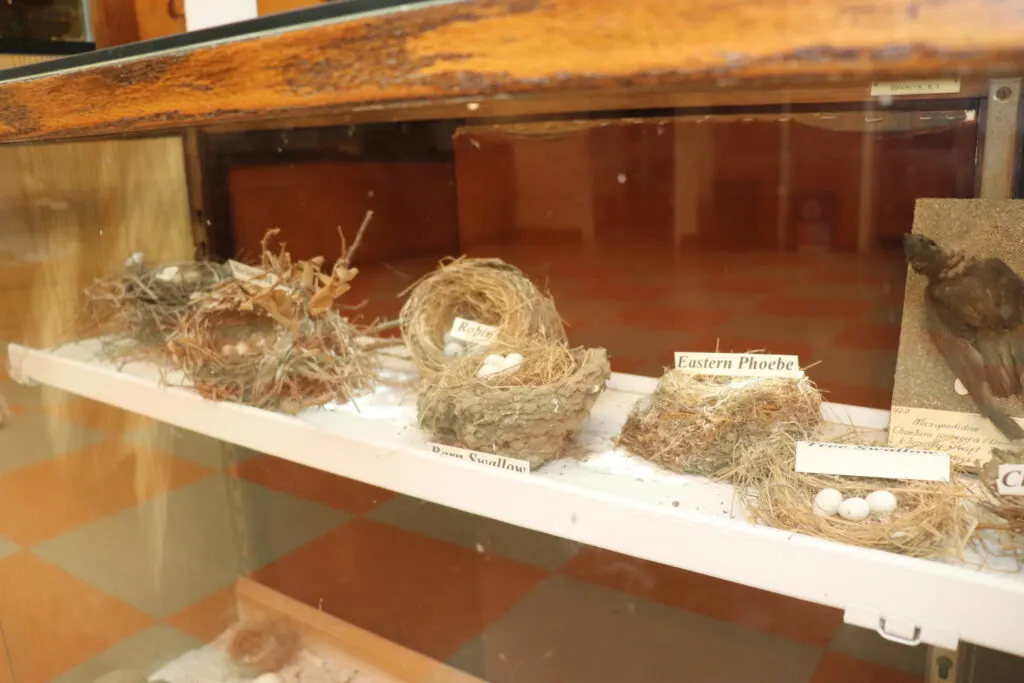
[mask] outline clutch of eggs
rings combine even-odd
[[[854,497],[844,499],[842,493],[832,488],[827,488],[820,491],[815,497],[813,507],[816,515],[828,517],[838,514],[842,518],[853,521],[861,521],[871,515],[877,517],[884,517],[894,512],[898,506],[898,500],[892,492],[885,490],[875,491],[864,498]]]
[[[504,356],[497,354],[491,354],[486,357],[477,374],[477,378],[484,378],[501,373],[513,371],[519,367],[523,362],[523,355],[516,353],[511,353]]]

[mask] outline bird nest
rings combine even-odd
[[[1019,458],[1019,453],[1008,454],[1017,457],[1007,457],[1007,453],[995,453],[993,460],[986,466],[980,467],[978,473],[981,492],[979,504],[982,509],[1000,520],[1002,524],[998,526],[990,525],[988,527],[1009,533],[1012,538],[1006,543],[1007,549],[1016,554],[1024,549],[1024,496],[1000,495],[997,483],[999,463],[1012,462]]]
[[[755,451],[749,451],[738,469],[745,473],[736,482],[752,521],[785,530],[845,543],[922,558],[936,559],[940,558],[961,559],[977,528],[977,519],[970,506],[971,495],[959,480],[954,478],[949,482],[904,481],[798,473],[795,467],[797,439],[806,438],[783,432],[776,432]],[[899,506],[895,512],[881,517],[872,516],[858,522],[836,516],[826,517],[815,512],[814,504],[817,493],[826,488],[837,489],[845,498],[856,497],[863,498],[874,491],[888,490],[897,497]]]
[[[133,355],[164,351],[168,335],[175,331],[195,298],[231,277],[230,269],[226,265],[206,262],[194,262],[148,267],[134,256],[128,262],[123,273],[97,280],[86,291],[82,333],[86,336],[101,336],[119,341],[106,347],[117,356]]]
[[[351,250],[345,249],[329,273],[322,271],[323,257],[293,262],[283,244],[276,255],[267,246],[277,230],[270,231],[263,240],[261,265],[222,282],[193,300],[166,344],[175,364],[195,390],[207,399],[231,401],[290,413],[334,401],[344,402],[374,386],[378,367],[370,344],[364,341],[387,325],[359,329],[335,310],[336,300],[347,291],[358,270],[349,263],[368,223],[364,223]]]
[[[571,349],[562,344],[533,342],[529,344],[495,344],[486,350],[493,354],[522,354],[522,364],[512,370],[485,377],[478,377],[486,359],[482,352],[455,359],[440,373],[426,379],[418,400],[419,424],[439,441],[475,450],[527,460],[535,467],[566,454],[610,376],[610,366],[605,349]]]
[[[773,434],[802,434],[815,430],[821,422],[821,394],[809,378],[697,376],[674,368],[664,374],[652,396],[641,398],[632,408],[617,443],[630,452],[676,472],[697,474],[731,480],[740,475],[735,468],[749,451],[759,449],[765,440]]]
[[[440,373],[452,359],[444,353],[448,336],[456,317],[498,328],[490,343],[503,344],[526,343],[540,341],[564,344],[567,339],[562,321],[551,298],[542,293],[519,269],[499,259],[461,258],[444,260],[436,270],[426,275],[402,294],[409,294],[400,314],[402,334],[418,369],[425,375]]]

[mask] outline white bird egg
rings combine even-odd
[[[465,354],[465,347],[457,341],[449,341],[444,348],[444,355],[447,357],[454,358],[459,357]]]
[[[959,378],[956,378],[954,382],[954,390],[957,395],[962,396],[966,396],[970,393],[968,391]]]
[[[477,373],[477,378],[485,378],[501,372],[501,368],[485,362],[480,368]]]
[[[898,501],[896,497],[892,492],[885,490],[879,490],[868,495],[865,499],[869,507],[871,513],[877,516],[884,516],[890,514],[896,510],[898,506]]]
[[[446,345],[453,342],[458,343],[461,345],[460,341],[449,332],[444,332],[444,341]]]
[[[503,370],[511,370],[517,368],[522,364],[523,360],[522,356],[518,354],[509,354],[503,361],[499,367]]]
[[[222,347],[221,351],[223,355],[227,356],[231,356],[236,354],[237,350],[236,346],[231,344],[227,344]]]
[[[843,501],[843,496],[838,490],[831,488],[827,488],[820,491],[816,496],[814,500],[814,504],[815,512],[825,516],[831,516],[837,513]]]
[[[869,506],[866,500],[857,497],[844,500],[837,511],[842,518],[852,521],[861,521],[867,518],[870,512]]]
[[[487,365],[491,365],[495,367],[500,367],[503,365],[505,358],[504,356],[496,354],[490,354],[485,357],[484,362]]]
[[[238,354],[243,355],[250,353],[252,350],[251,346],[245,341],[241,341],[236,344],[235,348]]]
[[[261,675],[254,679],[253,683],[284,683],[282,678],[279,674],[272,672],[268,673],[265,673]]]

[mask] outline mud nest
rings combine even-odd
[[[961,559],[977,528],[977,518],[972,509],[973,496],[956,477],[949,482],[904,481],[806,474],[795,472],[796,439],[791,434],[775,433],[757,453],[752,453],[745,469],[753,475],[737,483],[737,490],[745,493],[745,502],[752,521],[786,530],[859,546],[893,552],[915,557]],[[888,490],[898,498],[898,510],[885,517],[871,516],[861,521],[850,521],[837,516],[824,517],[814,512],[814,497],[824,488],[833,488],[842,493],[844,498],[864,497],[876,490]]]
[[[226,651],[233,664],[249,674],[258,675],[278,671],[294,661],[300,649],[300,637],[284,620],[260,620],[236,624],[225,636],[227,640]]]
[[[270,251],[269,242],[279,231],[271,230],[263,240],[261,265],[246,274],[224,281],[192,302],[166,344],[175,363],[195,390],[207,399],[231,401],[291,413],[332,401],[345,402],[374,386],[378,369],[370,340],[386,323],[359,329],[335,310],[335,301],[347,291],[358,270],[348,265],[368,223],[364,223],[350,251],[343,246],[342,256],[328,273],[323,271],[323,257],[293,262],[283,244],[276,255]]]
[[[120,355],[151,351],[164,352],[168,335],[176,330],[185,314],[196,298],[231,277],[230,268],[220,263],[194,262],[148,267],[136,256],[128,261],[123,273],[98,280],[86,290],[81,332],[85,336],[105,335],[130,344],[115,344],[108,346]]]
[[[534,467],[566,454],[611,374],[606,349],[571,349],[562,344],[535,342],[531,344],[494,344],[486,350],[491,354],[522,354],[522,363],[514,369],[485,377],[478,376],[485,359],[482,352],[455,359],[440,373],[425,380],[418,402],[419,423],[438,441],[475,450],[527,460]]]
[[[736,469],[749,451],[758,449],[772,434],[803,434],[814,431],[821,423],[821,394],[809,378],[725,377],[689,374],[680,370],[669,370],[663,375],[653,395],[640,399],[631,410],[618,440],[619,445],[632,453],[673,471],[733,480],[742,474]]]
[[[566,343],[566,335],[562,321],[551,298],[543,293],[517,268],[499,259],[461,258],[444,260],[436,270],[426,275],[402,294],[409,294],[400,314],[402,334],[418,368],[425,376],[440,372],[453,359],[445,355],[446,337],[457,317],[498,328],[493,344],[529,343],[535,341]]]

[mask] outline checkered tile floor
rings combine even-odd
[[[496,683],[701,683],[898,683],[921,680],[923,652],[888,644],[869,632],[842,626],[839,612],[479,518],[239,449],[51,390],[3,383],[0,388],[18,414],[0,434],[0,617],[8,662],[0,661],[0,681],[83,683],[116,666],[150,669],[212,638],[232,619],[229,586],[242,573],[351,622]],[[980,682],[1019,681],[1022,668],[995,655]]]

